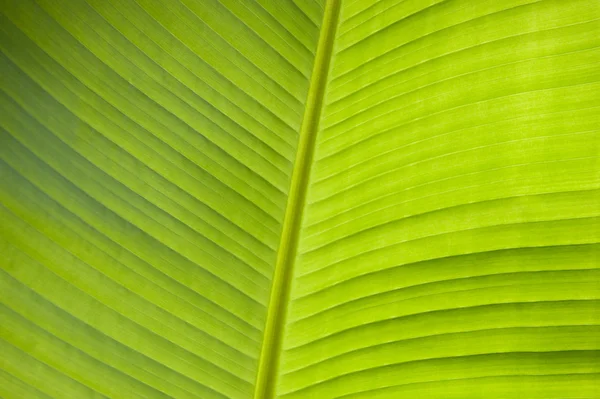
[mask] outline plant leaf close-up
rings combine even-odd
[[[596,0],[0,0],[0,399],[96,398],[267,399],[275,398],[600,399],[600,2]]]

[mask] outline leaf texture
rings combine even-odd
[[[591,0],[0,0],[0,398],[41,398],[301,398],[588,399],[600,397],[600,2]]]
[[[311,176],[290,301],[278,391],[281,398],[590,398],[599,396],[599,262],[600,104],[600,3],[592,1],[521,0],[493,1],[343,0]]]
[[[1,199],[2,385],[0,396],[7,398],[51,397],[58,398],[249,398],[253,394],[274,266],[323,9],[317,0],[271,2],[119,0],[2,0],[1,30]]]

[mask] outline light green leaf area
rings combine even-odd
[[[0,399],[62,398],[233,398],[588,399],[600,397],[600,3],[596,0],[0,0]]]
[[[282,398],[585,398],[600,397],[600,302],[600,218],[600,3],[595,1],[527,0],[485,1],[373,1],[343,0],[323,113],[317,139],[289,307],[278,391]]]

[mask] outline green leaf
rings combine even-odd
[[[43,398],[476,398],[586,399],[600,396],[600,67],[600,3],[593,0],[2,0],[0,11],[0,398]]]

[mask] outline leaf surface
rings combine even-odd
[[[599,396],[600,202],[600,4],[593,0],[247,0],[2,0],[0,11],[0,316],[0,398],[415,398],[593,398]]]

